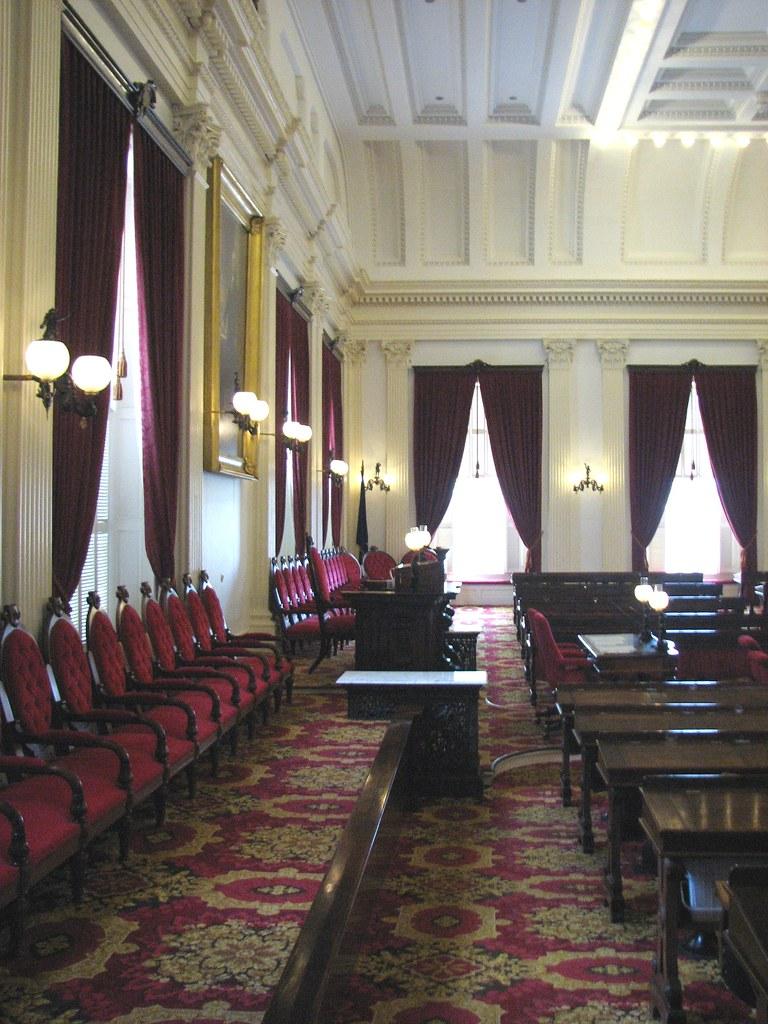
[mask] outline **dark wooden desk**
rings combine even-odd
[[[686,1017],[682,1004],[682,990],[678,970],[678,918],[679,892],[686,858],[717,858],[738,863],[766,860],[768,848],[768,787],[752,788],[723,786],[703,789],[642,790],[643,804],[640,823],[658,857],[658,916],[655,959],[653,963],[650,995],[652,1012],[660,1017],[663,1024],[685,1024]]]
[[[746,974],[755,997],[755,1024],[768,1024],[768,881],[766,871],[761,871],[761,880],[741,881],[733,879],[729,882],[728,925],[722,940]]]
[[[643,710],[661,707],[677,707],[688,705],[768,709],[768,692],[761,683],[748,683],[719,682],[711,680],[691,681],[670,680],[654,684],[625,680],[617,682],[594,682],[570,684],[559,688],[556,705],[562,720],[562,740],[561,791],[563,806],[570,806],[572,797],[570,765],[570,755],[575,745],[573,734],[574,715],[577,709],[598,711],[621,710]]]
[[[684,734],[671,738],[647,741],[604,739],[598,741],[597,767],[608,789],[608,848],[604,876],[608,904],[612,922],[624,920],[624,904],[620,852],[627,793],[633,788],[641,786],[650,776],[721,775],[725,773],[768,778],[768,746],[765,742],[716,737],[701,739],[694,734]]]
[[[349,591],[346,598],[356,614],[355,639],[355,668],[359,670],[385,671],[390,670],[439,671],[453,668],[446,656],[444,640],[451,623],[452,611],[447,607],[456,594],[452,591],[435,594],[387,591]]]
[[[631,633],[605,633],[601,634],[579,634],[578,640],[593,661],[594,671],[603,679],[632,679],[648,681],[660,680],[675,677],[678,653],[674,644],[668,642],[664,649],[659,648],[655,639],[644,644],[638,635]]]
[[[347,691],[348,717],[364,719],[391,719],[405,710],[417,710],[411,732],[409,754],[415,796],[482,796],[483,786],[479,763],[478,710],[479,696],[487,681],[486,671],[349,671],[342,674],[336,684]]]
[[[706,732],[714,736],[750,738],[763,738],[768,736],[768,711],[757,710],[741,713],[736,709],[683,710],[667,708],[638,711],[597,712],[589,710],[575,713],[574,735],[582,750],[582,777],[579,813],[579,834],[583,851],[591,854],[594,850],[594,837],[591,812],[591,795],[599,738],[627,740],[656,737],[661,738],[672,732]]]

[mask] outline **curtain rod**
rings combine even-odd
[[[131,98],[136,91],[136,84],[129,79],[71,5],[70,0],[64,0],[62,15],[62,27],[68,39],[77,47],[124,105],[134,113],[134,108]],[[192,159],[159,117],[149,108],[138,123],[160,147],[164,153],[181,172],[186,174],[193,163]]]

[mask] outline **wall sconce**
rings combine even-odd
[[[283,440],[287,448],[294,452],[300,451],[303,445],[307,443],[312,437],[312,428],[308,425],[303,424],[297,421],[288,419],[284,423],[282,429]]]
[[[330,461],[327,475],[330,477],[331,481],[334,486],[341,486],[349,471],[349,465],[345,460],[333,458]]]
[[[581,492],[589,490],[600,493],[604,491],[604,485],[590,476],[590,465],[585,463],[586,476],[577,483],[573,485],[573,492]]]
[[[4,374],[3,380],[20,381],[34,380],[38,386],[36,395],[42,401],[47,413],[54,399],[58,401],[59,408],[80,416],[83,427],[85,419],[95,416],[97,409],[94,397],[108,387],[112,377],[112,366],[105,357],[93,355],[82,355],[75,360],[70,374],[68,370],[70,355],[66,345],[56,338],[56,325],[59,319],[54,309],[50,309],[46,314],[41,325],[43,336],[30,342],[25,353],[25,361],[29,374]]]
[[[386,478],[381,475],[381,463],[377,462],[375,465],[375,471],[374,476],[367,481],[366,488],[369,491],[373,491],[376,486],[382,491],[389,492],[391,485],[387,482]]]
[[[258,436],[260,432],[260,424],[269,416],[269,406],[267,402],[258,398],[254,392],[239,390],[239,381],[236,373],[234,380],[235,391],[232,399],[233,409],[232,416],[239,429],[253,436]]]

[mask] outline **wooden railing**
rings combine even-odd
[[[334,968],[340,958],[354,949],[354,937],[360,935],[373,908],[378,880],[383,874],[399,830],[401,816],[411,803],[408,764],[408,748],[412,717],[406,717],[390,723],[362,790],[264,1016],[262,1024],[314,1024],[325,1019],[324,1010],[333,1004]]]

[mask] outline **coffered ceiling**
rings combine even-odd
[[[768,8],[767,0],[286,0],[339,139],[345,166],[326,168],[350,221],[360,266],[370,281],[411,278],[542,276],[557,267],[558,276],[658,275],[663,268],[718,277],[764,275],[768,257]]]

